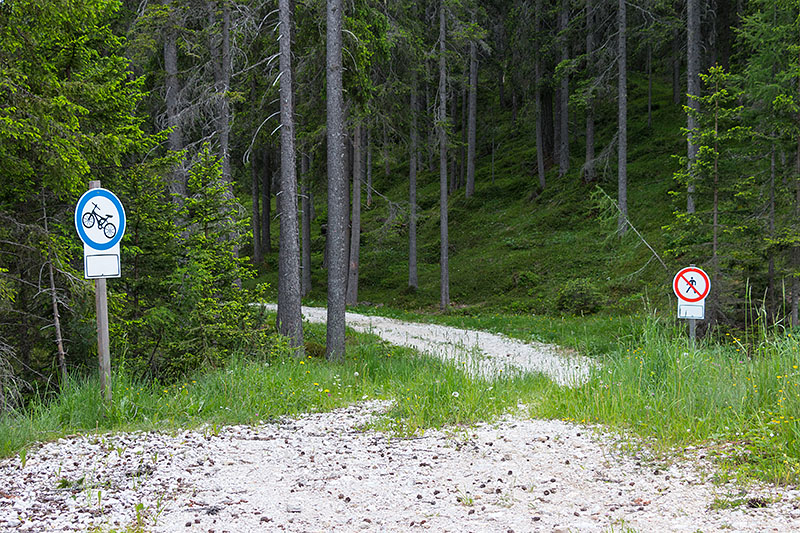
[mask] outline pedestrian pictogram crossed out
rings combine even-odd
[[[677,297],[684,302],[695,303],[704,300],[707,296],[710,290],[710,281],[708,276],[702,269],[695,267],[689,267],[683,269],[677,273],[673,281],[673,289]]]

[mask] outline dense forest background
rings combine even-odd
[[[302,347],[302,331],[295,322],[300,295],[337,306],[365,301],[469,313],[477,309],[531,313],[631,312],[648,305],[672,310],[669,282],[678,268],[693,263],[708,270],[714,288],[707,304],[708,325],[742,328],[753,322],[797,326],[800,282],[800,1],[599,0],[249,1],[4,0],[0,8],[0,407],[10,406],[32,385],[56,384],[71,372],[93,367],[95,349],[93,286],[82,277],[81,247],[72,222],[74,205],[93,179],[121,197],[129,219],[122,247],[123,277],[109,283],[114,365],[164,381],[201,367],[221,365],[235,351],[267,351],[279,341],[254,301],[278,297],[278,330]],[[339,55],[331,54],[337,8],[343,14]]]

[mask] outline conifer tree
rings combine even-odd
[[[342,80],[342,26],[343,16],[341,0],[327,0],[327,95],[327,156],[328,178],[328,283],[327,336],[326,357],[331,360],[341,360],[345,354],[345,296],[347,277],[347,258],[345,254],[347,234],[347,219],[348,191],[344,160],[346,156],[344,121],[344,106]]]
[[[755,149],[759,150],[758,161],[769,161],[769,167],[760,171],[768,174],[766,191],[764,195],[767,199],[764,244],[768,267],[766,286],[769,314],[779,320],[778,276],[789,279],[789,316],[793,327],[798,325],[798,310],[800,299],[800,252],[796,222],[800,213],[800,137],[800,52],[796,52],[798,35],[800,35],[800,2],[794,1],[781,3],[759,0],[751,3],[750,12],[742,20],[738,42],[742,55],[747,58],[742,75],[748,106],[745,110],[747,123],[752,125],[755,133]],[[795,153],[795,159],[786,156]]]
[[[626,0],[619,0],[617,16],[618,34],[617,60],[618,70],[618,199],[619,213],[617,231],[620,235],[625,235],[627,228],[628,207],[627,200],[627,191],[628,187],[627,178],[627,90],[627,17]]]
[[[437,98],[439,103],[437,114],[437,129],[439,137],[440,165],[440,298],[439,307],[445,310],[450,304],[449,281],[449,263],[448,210],[447,154],[447,114],[446,110],[447,98],[446,35],[446,19],[445,0],[439,0],[439,26],[438,49],[439,55],[438,59],[439,81]]]
[[[291,56],[291,35],[292,21],[290,0],[279,0],[280,20],[279,38],[280,46],[281,177],[280,210],[279,282],[278,293],[278,331],[288,337],[297,356],[303,356],[303,339],[301,305],[300,260],[297,190],[293,85],[293,76]]]
[[[743,106],[737,105],[741,95],[734,85],[732,78],[723,68],[718,66],[699,76],[705,85],[704,96],[690,95],[699,105],[701,110],[688,109],[698,127],[685,133],[691,137],[697,148],[695,162],[688,162],[685,170],[676,173],[676,177],[683,185],[694,179],[695,184],[694,197],[696,209],[694,213],[678,213],[676,223],[672,226],[675,247],[673,251],[680,255],[687,255],[700,265],[710,270],[711,283],[714,289],[707,300],[706,318],[713,324],[730,311],[738,298],[743,300],[744,294],[734,294],[741,278],[739,274],[748,268],[748,256],[759,244],[752,239],[756,233],[754,213],[757,193],[753,176],[742,162],[748,159],[750,131],[742,122]]]

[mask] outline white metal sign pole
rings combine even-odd
[[[689,334],[692,350],[694,350],[696,341],[696,319],[692,318],[693,319],[689,319]],[[695,268],[695,264],[690,264],[690,268]]]
[[[104,400],[110,404],[112,400],[110,352],[110,345],[108,321],[107,290],[106,278],[97,278],[95,281],[95,291],[97,327],[99,368],[101,389],[103,394]],[[96,189],[101,187],[101,181],[90,181],[89,186],[90,189]]]

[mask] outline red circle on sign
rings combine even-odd
[[[710,280],[708,276],[702,269],[694,267],[687,267],[678,272],[673,281],[673,289],[677,297],[686,302],[692,303],[704,300],[708,295],[710,288]],[[693,277],[696,273],[705,283],[705,287],[701,288],[696,288],[696,282]],[[678,288],[682,281],[683,287]],[[687,291],[681,291],[684,287]]]

